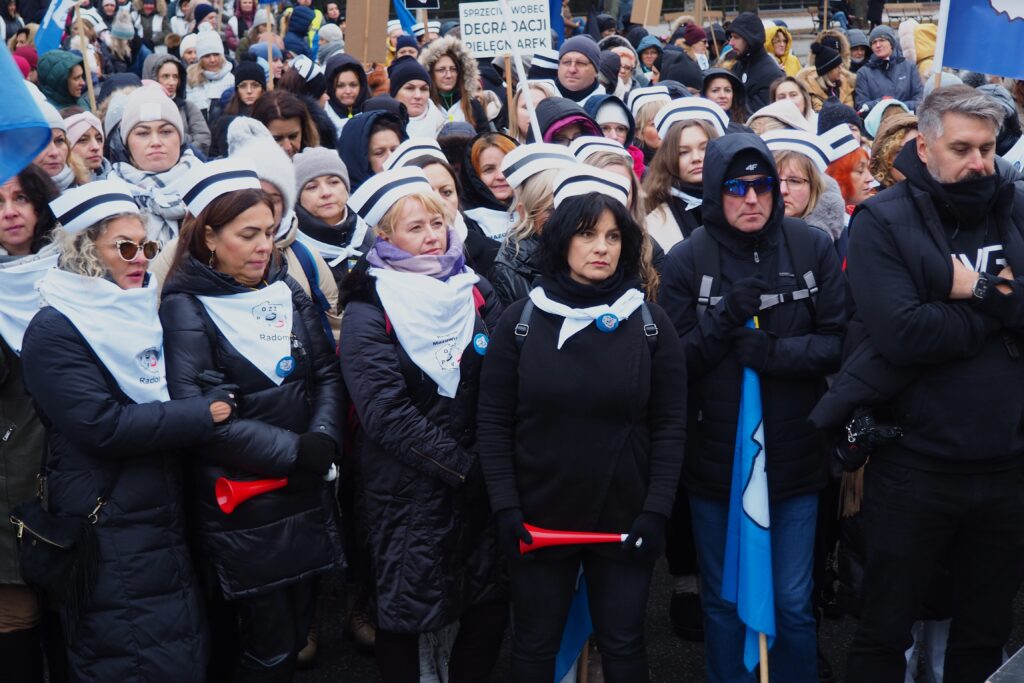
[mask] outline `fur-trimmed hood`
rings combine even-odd
[[[447,36],[433,41],[423,48],[419,57],[419,61],[432,75],[433,67],[441,57],[446,55],[452,58],[459,65],[463,86],[468,97],[475,98],[481,91],[479,66],[477,61],[461,41],[453,36]]]
[[[837,29],[829,29],[818,34],[813,41],[820,43],[824,37],[833,37],[839,42],[840,48],[840,54],[842,61],[843,68],[849,71],[851,63],[851,49],[849,41],[845,34],[841,31]],[[815,56],[813,52],[809,52],[807,66],[812,68],[815,64]]]

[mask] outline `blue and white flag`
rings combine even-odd
[[[1024,3],[1020,0],[946,0],[948,4],[948,16],[945,23],[945,27],[955,27],[952,40],[944,41],[945,47],[941,65],[1012,78],[1024,78],[1024,61],[1020,57],[1020,46],[1024,46]],[[945,28],[940,26],[940,31],[945,32]]]
[[[404,33],[409,35],[413,35],[413,25],[417,22],[411,12],[407,9],[403,0],[393,0],[393,6],[395,10],[397,18],[400,22]]]
[[[776,631],[773,586],[768,487],[765,469],[765,444],[760,383],[758,373],[744,367],[734,459],[723,575],[722,595],[725,600],[736,604],[739,618],[746,626],[744,649],[744,664],[751,672],[760,660],[759,633],[766,634],[769,649],[773,644]],[[752,320],[747,327],[754,327]]]
[[[579,657],[593,629],[589,607],[587,586],[582,567],[579,572],[576,590],[572,600],[563,633],[559,651],[556,656],[556,670],[554,683],[558,683],[566,677]]]
[[[73,12],[78,2],[74,0],[51,0],[49,7],[35,35],[35,44],[37,52],[40,57],[48,51],[59,48],[68,19],[68,15]]]
[[[51,131],[49,126],[5,44],[0,43],[0,102],[5,103],[0,109],[0,148],[3,152],[0,156],[0,183],[4,183],[31,163],[35,158],[51,141]]]

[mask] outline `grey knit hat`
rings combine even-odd
[[[349,175],[345,165],[335,151],[321,147],[309,147],[292,157],[294,168],[296,192],[301,193],[302,189],[307,182],[320,176],[331,175],[339,177],[344,183],[347,190],[351,191]]]

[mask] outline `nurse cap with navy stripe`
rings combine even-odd
[[[554,199],[553,204],[556,209],[565,201],[573,197],[584,196],[596,193],[613,197],[628,207],[628,199],[630,188],[630,182],[621,175],[591,166],[577,163],[559,173],[554,182]]]
[[[819,136],[807,132],[789,129],[768,131],[761,135],[771,152],[793,151],[808,157],[815,165],[820,172],[824,173],[829,164],[856,149],[859,145],[848,126],[844,124],[827,131]]]
[[[426,28],[423,22],[417,22],[413,24],[412,29],[413,34],[418,38],[423,37],[426,31]]]
[[[665,140],[673,124],[684,121],[701,120],[710,122],[720,136],[724,135],[729,122],[727,113],[716,103],[705,98],[697,97],[688,97],[673,102],[659,111],[653,120],[660,139]]]
[[[226,194],[237,191],[251,189],[260,190],[261,186],[256,172],[243,166],[240,162],[234,159],[220,159],[196,166],[187,174],[173,185],[173,189],[177,189],[191,216],[197,216],[214,200]]]
[[[49,203],[52,212],[65,231],[73,234],[89,228],[109,218],[124,214],[140,214],[140,209],[133,199],[131,186],[119,179],[105,179],[91,182],[83,186],[70,188]]]
[[[502,173],[508,183],[513,189],[517,189],[531,177],[537,173],[547,170],[565,168],[575,164],[576,160],[565,146],[546,143],[531,143],[533,144],[520,145],[504,156],[501,165]]]
[[[415,167],[401,167],[375,174],[368,179],[349,197],[348,206],[353,210],[371,227],[375,227],[391,207],[401,199],[414,194],[434,192],[422,169]]]
[[[423,137],[418,138],[410,138],[401,143],[384,162],[382,167],[385,171],[406,166],[413,160],[426,156],[432,157],[449,164],[447,158],[435,139]]]
[[[668,88],[662,85],[652,86],[632,89],[628,95],[626,103],[634,118],[638,115],[639,109],[643,106],[651,102],[659,102],[667,103],[671,101],[671,97]]]
[[[597,136],[582,136],[575,139],[569,147],[569,151],[575,156],[576,160],[582,163],[586,163],[589,158],[595,154],[602,152],[609,152],[617,154],[628,160],[631,167],[633,163],[633,159],[627,150],[620,143],[608,138]]]

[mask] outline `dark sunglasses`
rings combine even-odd
[[[734,179],[728,180],[723,183],[723,188],[726,194],[737,197],[745,197],[751,188],[758,195],[770,194],[775,186],[775,178],[770,176],[763,176],[752,180]]]
[[[147,260],[152,260],[160,252],[160,245],[157,241],[148,240],[140,244],[134,242],[130,240],[117,240],[114,245],[123,261],[129,262],[133,261],[137,256],[140,249]]]

